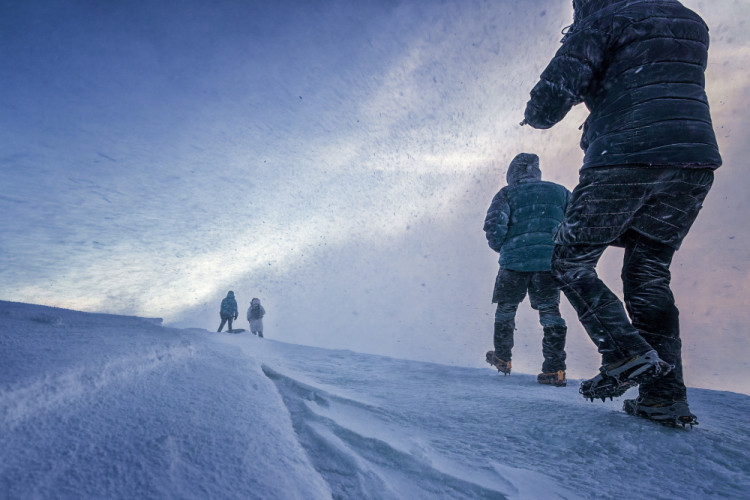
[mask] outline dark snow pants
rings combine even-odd
[[[676,366],[671,373],[651,383],[641,384],[639,391],[641,396],[657,399],[685,400],[685,388],[683,380],[678,312],[670,286],[670,265],[674,254],[695,219],[713,180],[713,172],[708,169],[656,168],[628,168],[593,169],[581,175],[581,184],[574,190],[565,220],[556,238],[557,242],[552,259],[552,270],[568,300],[576,310],[581,322],[602,356],[604,365],[656,349],[661,359]],[[598,277],[595,268],[604,250],[611,245],[625,247],[622,277],[625,306]]]
[[[230,315],[220,314],[221,320],[221,322],[217,332],[221,332],[225,324],[228,322],[228,331],[232,331],[233,316]]]
[[[682,372],[678,311],[670,288],[671,274],[669,268],[675,249],[634,232],[626,233],[626,242],[622,278],[625,303],[630,321],[621,302],[596,275],[595,265],[608,245],[588,246],[556,246],[553,258],[553,265],[562,284],[562,290],[577,312],[582,324],[602,355],[604,364],[644,353],[652,348],[656,349],[662,359],[676,367],[665,377],[652,383],[640,385],[640,394],[659,399],[685,400],[685,389]]]
[[[494,346],[496,355],[506,361],[510,361],[514,342],[515,318],[518,306],[524,300],[527,290],[532,308],[538,311],[544,334],[542,342],[542,348],[544,359],[542,370],[545,374],[567,369],[565,363],[566,356],[565,347],[567,327],[559,311],[560,291],[550,271],[538,272],[524,272],[507,269],[500,269],[496,281],[492,301],[497,303],[494,328]]]

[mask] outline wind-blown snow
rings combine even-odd
[[[216,328],[219,301],[232,289],[245,309],[256,295],[267,308],[266,327],[282,341],[427,361],[440,357],[447,364],[482,367],[474,352],[491,348],[494,306],[490,303],[498,256],[487,247],[482,225],[491,198],[504,184],[508,162],[520,151],[539,153],[543,178],[574,188],[583,154],[578,145],[586,106],[579,106],[554,129],[541,131],[519,126],[529,91],[560,44],[560,29],[572,21],[572,2],[557,0],[273,0],[130,0],[126,1],[0,0],[0,236],[0,298],[82,310],[162,317],[172,326]],[[699,217],[672,264],[672,285],[680,312],[686,380],[690,386],[750,393],[747,330],[750,319],[750,232],[746,230],[750,112],[750,3],[738,0],[685,0],[712,28],[706,88],[724,162]],[[562,312],[568,324],[568,373],[580,378],[597,369],[601,358],[564,299]],[[536,312],[524,304],[518,312],[519,333],[513,364],[530,372],[541,367],[541,333]],[[607,250],[598,269],[605,281],[618,293],[622,252]]]
[[[692,430],[665,428],[620,412],[620,401],[592,404],[579,397],[575,381],[565,388],[540,387],[531,375],[498,376],[493,369],[462,368],[281,343],[247,334],[216,334],[200,329],[163,328],[157,320],[89,313],[0,301],[0,489],[7,498],[629,498],[747,498],[750,494],[750,443],[745,420],[750,411],[750,396],[690,388],[689,399],[702,424]]]

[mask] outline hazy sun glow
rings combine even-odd
[[[0,21],[3,73],[0,160],[0,298],[86,310],[162,317],[176,325],[215,328],[218,301],[232,288],[244,306],[255,295],[267,303],[269,335],[283,340],[476,366],[490,342],[492,307],[488,298],[496,270],[496,257],[487,247],[480,227],[491,197],[505,182],[506,163],[520,150],[539,153],[544,178],[575,187],[582,154],[577,145],[586,110],[580,105],[554,129],[542,132],[519,126],[529,90],[559,44],[559,30],[572,19],[570,2],[543,0],[536,2],[353,2],[284,0],[274,3],[185,1],[178,10],[160,2],[134,1],[125,8],[116,3],[91,5],[73,1],[14,3]],[[748,88],[750,37],[743,26],[750,22],[748,2],[721,0],[721,8],[698,0],[685,3],[705,16],[713,34],[707,78],[709,97],[725,163],[696,225],[675,260],[674,285],[681,310],[692,386],[724,387],[723,365],[739,366],[746,374],[730,388],[747,392],[748,350],[742,332],[749,321],[746,278],[750,275],[750,237],[747,230]],[[519,311],[518,370],[535,371],[540,354],[536,315],[524,305]],[[583,376],[598,366],[596,353],[568,308],[571,377]],[[620,263],[616,250],[601,263],[602,275],[616,287]],[[725,349],[705,344],[719,336]]]

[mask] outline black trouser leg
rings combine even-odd
[[[492,300],[497,303],[494,327],[494,346],[496,355],[504,361],[510,361],[514,342],[515,317],[518,306],[523,300],[526,294],[530,273],[518,272],[500,268],[496,281]]]
[[[651,349],[650,345],[641,337],[628,318],[622,303],[606,285],[599,279],[595,269],[597,262],[608,245],[556,245],[552,260],[552,271],[561,286],[562,291],[575,309],[581,322],[592,341],[596,344],[604,365],[626,358],[642,354]]]
[[[501,323],[495,322],[494,327],[494,334],[493,339],[494,349],[497,356],[504,361],[510,361],[512,356],[512,349],[514,345],[514,327],[512,322],[510,323],[505,322]]]
[[[542,369],[542,373],[553,373],[561,370],[566,371],[566,354],[564,349],[566,340],[567,330],[567,326],[554,326],[552,327],[543,327],[544,335],[542,341],[542,348],[544,359]]]
[[[223,328],[226,323],[228,318],[222,316],[220,325],[217,331],[217,332],[221,332]],[[231,330],[231,325],[230,328]]]
[[[647,342],[657,350],[660,358],[676,367],[664,377],[640,385],[639,392],[641,396],[659,399],[686,400],[686,391],[683,378],[681,355],[681,343],[679,327],[679,315],[670,286],[671,279],[670,266],[675,250],[669,246],[634,232],[625,234],[625,251],[622,275],[625,303],[633,325]]]
[[[537,272],[532,274],[529,286],[529,297],[532,308],[538,311],[544,334],[542,342],[542,348],[544,359],[541,372],[550,373],[566,369],[565,361],[566,357],[565,346],[567,329],[566,324],[559,311],[560,293],[558,285],[554,279],[551,272]]]

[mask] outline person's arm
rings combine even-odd
[[[504,189],[495,195],[487,212],[483,228],[489,245],[494,251],[499,252],[507,234],[510,215],[510,209]]]
[[[563,119],[573,106],[583,102],[603,64],[608,40],[606,34],[593,28],[588,28],[569,35],[541,75],[540,80],[531,91],[531,97],[526,106],[524,123],[538,129],[548,129]]]

